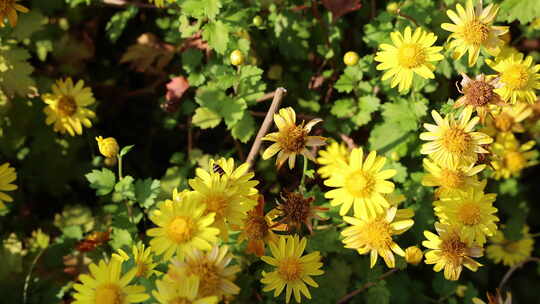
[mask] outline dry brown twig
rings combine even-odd
[[[536,262],[540,264],[540,258],[534,257],[529,257],[529,258],[518,264],[510,268],[503,277],[498,287],[498,289],[502,291],[503,288],[514,272],[519,268],[520,268],[529,262]]]
[[[267,132],[270,127],[273,120],[273,116],[278,109],[285,94],[287,92],[285,88],[279,87],[281,88],[277,88],[274,94],[272,103],[271,104],[263,122],[259,130],[248,155],[246,162],[247,162],[251,168],[257,155],[261,145],[262,139]]]
[[[377,282],[384,279],[392,274],[397,271],[398,271],[398,268],[395,268],[388,271],[380,276],[374,281],[365,283],[359,288],[351,292],[340,299],[337,303],[338,304],[344,304],[348,302],[351,298],[361,293],[365,290],[377,284]]]

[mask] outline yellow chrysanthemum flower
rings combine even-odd
[[[240,266],[236,265],[228,266],[233,258],[232,254],[228,252],[228,247],[224,246],[220,247],[214,246],[210,252],[204,253],[198,250],[193,250],[186,253],[186,257],[184,261],[174,260],[170,266],[166,278],[178,283],[186,276],[197,276],[200,280],[198,296],[200,297],[217,296],[220,301],[224,297],[238,294],[241,290],[234,282],[236,273],[240,271]]]
[[[538,151],[532,150],[535,145],[535,141],[532,140],[522,144],[518,141],[512,133],[503,133],[498,136],[496,141],[493,145],[493,155],[491,164],[493,168],[492,177],[497,180],[502,178],[506,179],[512,177],[518,177],[523,169],[533,166],[537,164]]]
[[[12,27],[16,26],[18,19],[17,12],[25,13],[29,12],[29,9],[17,3],[20,0],[0,0],[0,28],[5,26],[4,20],[7,16],[9,22]]]
[[[178,278],[178,281],[174,281],[165,279],[156,281],[156,290],[152,291],[152,294],[157,301],[161,304],[217,304],[219,300],[217,296],[200,297],[199,294],[200,278],[196,276],[184,276]]]
[[[436,191],[437,198],[438,197],[449,194],[456,191],[461,191],[470,187],[477,187],[481,184],[475,176],[487,166],[483,165],[476,165],[473,163],[467,166],[461,166],[454,168],[443,167],[438,165],[430,160],[426,158],[423,161],[423,165],[427,173],[422,180],[422,185],[429,187],[439,187]]]
[[[274,122],[278,128],[278,132],[270,133],[264,136],[262,140],[275,142],[264,151],[262,158],[266,160],[273,157],[277,152],[276,165],[278,169],[288,160],[289,168],[294,168],[297,155],[301,155],[315,161],[315,157],[308,147],[324,145],[326,138],[319,136],[308,136],[312,129],[317,123],[322,122],[322,119],[313,119],[304,125],[304,121],[300,124],[296,126],[296,114],[293,108],[289,107],[280,109],[279,114],[274,114]]]
[[[17,177],[16,170],[12,167],[11,168],[9,163],[5,163],[0,166],[0,209],[6,208],[4,202],[12,202],[13,198],[9,195],[3,192],[6,191],[12,191],[18,189],[17,185],[13,184]]]
[[[375,265],[379,255],[383,258],[388,268],[395,268],[395,258],[393,252],[401,256],[405,256],[405,251],[391,238],[395,235],[398,235],[403,233],[413,226],[414,222],[411,218],[414,214],[411,209],[406,209],[398,210],[394,206],[385,212],[379,214],[375,217],[367,219],[346,216],[342,219],[353,226],[344,229],[341,233],[344,237],[343,242],[346,248],[350,248],[355,249],[360,255],[370,253],[371,267]]]
[[[497,208],[493,207],[493,203],[496,198],[496,194],[484,193],[484,189],[486,182],[484,179],[481,186],[477,188],[471,187],[463,191],[456,192],[448,196],[441,197],[440,200],[434,202],[434,210],[440,221],[444,224],[451,224],[457,226],[460,230],[462,238],[467,242],[483,245],[486,241],[486,236],[492,236],[497,230],[496,224],[499,220],[496,214]]]
[[[196,171],[196,178],[189,180],[189,184],[194,191],[192,192],[194,200],[207,207],[205,213],[215,213],[215,219],[214,226],[220,229],[222,239],[227,240],[229,225],[235,225],[241,227],[249,211],[253,209],[257,204],[256,198],[257,191],[254,187],[259,183],[251,179],[255,174],[247,171],[248,167],[246,163],[234,170],[234,165],[221,159],[215,163],[211,159],[210,164],[211,171],[206,171],[199,168]],[[216,166],[217,171],[214,171],[214,164],[221,164],[219,169]]]
[[[317,163],[322,166],[317,171],[322,178],[325,179],[329,178],[333,173],[341,169],[341,164],[346,161],[350,153],[347,147],[344,143],[338,143],[333,141],[324,149],[319,150],[318,154]]]
[[[479,120],[479,116],[471,119],[472,109],[469,106],[462,111],[459,121],[454,119],[451,113],[443,119],[437,111],[433,110],[431,114],[437,125],[425,123],[424,126],[428,131],[420,134],[420,139],[425,140],[430,142],[423,144],[421,150],[421,154],[427,154],[438,164],[445,167],[454,168],[462,165],[466,166],[476,162],[477,158],[477,153],[489,153],[480,145],[489,144],[494,140],[486,134],[479,132],[474,132],[473,130]]]
[[[503,86],[499,81],[499,78],[495,77],[487,80],[484,74],[477,75],[474,80],[470,78],[464,73],[462,73],[461,89],[457,89],[464,95],[455,102],[453,107],[456,108],[470,106],[477,112],[481,122],[483,123],[489,113],[489,106],[498,105],[498,106],[505,105],[502,99],[494,90]]]
[[[446,30],[452,32],[448,39],[455,39],[449,44],[449,48],[456,50],[453,56],[456,60],[460,58],[466,53],[468,53],[468,65],[473,66],[477,60],[482,46],[491,56],[495,56],[499,53],[500,47],[506,43],[499,37],[508,32],[508,26],[493,26],[492,24],[496,17],[499,9],[498,5],[491,4],[484,9],[482,0],[478,0],[475,8],[472,0],[467,0],[465,10],[461,4],[456,5],[457,13],[452,10],[447,10],[447,16],[455,23],[444,23],[440,26]]]
[[[391,83],[391,87],[396,87],[399,83],[399,92],[403,92],[409,89],[412,85],[413,77],[415,73],[424,78],[433,79],[435,67],[432,62],[443,60],[444,56],[440,54],[442,47],[436,46],[432,46],[438,38],[435,34],[429,33],[418,27],[413,34],[410,27],[406,27],[403,34],[398,31],[389,34],[394,45],[384,44],[380,45],[381,51],[376,53],[375,61],[382,62],[376,66],[376,70],[387,70],[382,77],[383,81],[393,77]]]
[[[262,273],[263,277],[260,281],[265,285],[263,289],[264,292],[274,290],[274,297],[279,296],[285,288],[286,294],[286,303],[289,303],[292,293],[297,303],[301,303],[301,293],[307,298],[311,300],[311,295],[306,284],[313,287],[320,286],[310,277],[321,275],[325,272],[320,269],[323,265],[321,262],[321,257],[318,251],[312,252],[306,255],[302,255],[308,242],[306,238],[301,239],[296,235],[294,236],[280,236],[279,241],[275,243],[270,243],[272,257],[268,256],[260,257],[263,261],[275,267],[276,270],[268,273],[264,271]]]
[[[444,269],[444,275],[447,280],[458,280],[463,266],[475,272],[481,264],[472,259],[472,257],[481,257],[483,254],[483,249],[478,246],[469,244],[460,237],[459,230],[451,226],[439,223],[435,223],[435,228],[439,236],[429,231],[424,231],[424,236],[428,239],[421,244],[430,250],[425,254],[425,264],[434,264],[434,271],[438,272]]]
[[[506,239],[503,232],[499,230],[494,236],[490,238],[490,245],[486,249],[487,257],[497,263],[501,263],[506,266],[512,267],[524,261],[531,256],[534,246],[534,240],[529,233],[529,227],[525,226],[523,229],[521,238],[518,240],[510,240]]]
[[[520,103],[513,105],[509,105],[492,109],[492,117],[486,120],[486,127],[480,130],[490,136],[494,137],[502,132],[507,132],[520,133],[525,132],[525,128],[523,127],[522,122],[533,114],[533,108],[527,104]]]
[[[153,237],[150,243],[152,249],[158,254],[163,254],[165,260],[169,260],[175,253],[179,259],[183,259],[185,253],[194,249],[211,250],[213,244],[217,242],[218,238],[219,230],[211,226],[214,222],[215,213],[211,213],[205,214],[206,205],[194,200],[188,195],[180,202],[167,200],[160,205],[150,216],[150,220],[156,224],[159,228],[152,228],[147,230],[147,235]]]
[[[531,104],[536,102],[536,95],[535,90],[540,89],[540,65],[536,64],[533,64],[533,57],[527,56],[524,60],[524,56],[522,53],[518,53],[500,61],[486,60],[487,64],[496,71],[499,72],[500,80],[503,85],[502,87],[495,90],[504,100],[513,104],[520,102],[529,103]]]
[[[348,163],[343,163],[343,170],[338,171],[323,183],[327,186],[336,188],[325,193],[325,197],[332,199],[331,204],[333,206],[341,205],[340,211],[340,215],[345,215],[354,205],[354,212],[355,216],[363,218],[374,216],[390,206],[384,195],[393,192],[394,188],[394,184],[386,179],[390,178],[397,173],[394,169],[381,170],[386,161],[386,157],[377,156],[376,151],[371,151],[364,160],[364,153],[362,148],[356,148],[351,151]]]
[[[137,270],[134,268],[123,275],[121,274],[122,262],[118,259],[111,259],[108,263],[102,260],[97,265],[93,263],[89,265],[90,275],[82,273],[79,277],[80,283],[75,284],[73,287],[77,291],[74,295],[75,300],[72,304],[93,304],[97,303],[104,304],[119,304],[140,303],[145,301],[150,297],[145,292],[144,286],[138,285],[128,285],[135,277]]]
[[[500,294],[500,292],[498,288],[495,293],[492,294],[488,292],[486,293],[488,302],[487,303],[477,297],[474,297],[471,299],[473,304],[512,304],[512,296],[510,292],[506,292],[506,298],[502,298],[504,297]]]
[[[86,107],[95,103],[92,91],[89,87],[84,87],[84,80],[79,80],[74,87],[73,80],[69,77],[65,80],[58,80],[52,86],[53,94],[45,94],[42,96],[43,100],[47,105],[44,109],[46,116],[46,125],[54,124],[53,128],[55,132],[59,132],[63,134],[68,133],[72,136],[76,135],[81,135],[83,130],[82,126],[89,128],[92,126],[91,119],[95,118],[95,113],[91,110],[87,109]]]
[[[421,262],[423,257],[423,253],[421,249],[416,246],[411,246],[405,249],[405,258],[406,262],[413,265],[417,265]]]
[[[109,158],[116,158],[119,152],[119,146],[115,138],[111,137],[103,138],[102,136],[98,136],[95,138],[98,144],[98,148],[101,154],[106,157]]]
[[[154,274],[160,274],[160,272],[154,269],[157,265],[157,263],[154,263],[154,256],[150,247],[146,247],[141,241],[135,245],[132,246],[132,254],[134,262],[136,269],[136,277],[145,277],[147,278]],[[124,262],[128,261],[131,257],[123,250],[118,248],[117,252],[112,255],[115,258],[119,259]]]

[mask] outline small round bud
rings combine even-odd
[[[398,3],[394,2],[390,2],[386,7],[386,11],[389,13],[394,14],[398,12],[399,7]]]
[[[417,247],[415,246],[409,246],[405,251],[405,259],[407,263],[414,265],[416,265],[420,263],[422,259],[423,255],[422,251]]]
[[[232,65],[238,66],[243,64],[244,62],[244,56],[240,50],[234,50],[230,55],[230,60]]]
[[[263,20],[261,16],[258,15],[253,18],[252,22],[254,26],[258,27],[262,26],[263,22]]]
[[[104,164],[108,167],[114,167],[117,163],[117,157],[110,157],[112,158],[107,157],[106,159],[105,157]]]
[[[399,154],[395,151],[393,151],[390,156],[392,160],[397,161],[401,158],[400,157]]]
[[[119,151],[119,147],[117,142],[113,137],[109,137],[104,139],[102,136],[99,136],[95,138],[98,144],[98,146],[100,153],[104,156],[108,158],[115,158],[117,155]]]
[[[356,52],[350,51],[344,54],[343,61],[347,66],[353,66],[357,64],[359,60],[359,56]]]

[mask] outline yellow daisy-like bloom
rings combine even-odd
[[[271,133],[264,136],[263,140],[276,142],[266,149],[263,153],[263,159],[268,159],[277,154],[276,165],[278,169],[288,160],[289,168],[294,168],[297,155],[301,155],[315,161],[315,157],[308,148],[314,146],[321,146],[325,144],[326,138],[319,136],[307,136],[312,129],[317,123],[322,122],[322,119],[313,119],[304,125],[304,121],[300,124],[296,126],[296,114],[293,108],[289,107],[280,109],[279,114],[274,114],[274,122],[278,128],[278,132]]]
[[[152,249],[150,247],[146,247],[142,242],[140,242],[133,246],[132,247],[132,254],[134,262],[136,269],[136,277],[144,277],[148,278],[153,274],[159,274],[160,272],[154,269],[157,265],[157,263],[154,263],[154,257],[152,253]],[[115,258],[119,259],[124,262],[128,261],[131,257],[123,250],[118,248],[117,252],[112,255]]]
[[[83,130],[82,125],[88,128],[92,126],[91,119],[95,118],[95,113],[91,110],[87,109],[86,107],[95,103],[92,91],[89,87],[84,87],[84,81],[80,80],[74,85],[72,80],[69,76],[66,80],[58,80],[52,86],[53,94],[45,94],[42,96],[43,100],[47,105],[44,109],[46,116],[46,124],[49,125],[53,124],[53,128],[55,132],[59,132],[63,134],[68,133],[72,136],[76,135],[81,135]]]
[[[486,242],[486,236],[492,236],[497,230],[496,224],[499,220],[496,214],[497,208],[493,207],[493,203],[496,198],[496,194],[485,194],[483,190],[487,181],[483,181],[481,186],[477,188],[470,187],[464,191],[456,192],[451,195],[441,197],[439,201],[434,201],[434,211],[442,223],[455,225],[461,229],[461,236],[465,241],[482,245]]]
[[[12,27],[16,26],[18,20],[17,11],[20,12],[25,13],[29,12],[29,9],[17,3],[20,0],[0,0],[0,27],[5,27],[4,20],[7,16],[9,22]]]
[[[184,276],[178,278],[178,281],[174,281],[165,279],[156,281],[156,290],[152,291],[152,294],[157,301],[161,304],[217,304],[219,300],[217,296],[200,297],[199,294],[200,278],[196,276]]]
[[[480,145],[489,144],[494,140],[486,134],[479,132],[472,132],[479,120],[479,116],[471,119],[472,109],[468,107],[463,110],[459,120],[455,120],[451,113],[443,119],[437,111],[433,110],[431,114],[435,121],[436,125],[425,123],[424,126],[428,131],[420,134],[420,139],[431,142],[422,145],[421,154],[427,154],[438,164],[443,167],[454,168],[462,165],[466,166],[476,162],[477,158],[477,153],[487,153],[489,152]]]
[[[481,264],[472,259],[472,257],[481,257],[483,254],[483,249],[478,246],[469,244],[460,237],[459,230],[451,226],[439,223],[435,223],[435,228],[438,234],[437,235],[429,231],[424,231],[424,236],[428,239],[421,244],[430,250],[425,254],[425,264],[434,264],[434,271],[438,272],[444,269],[444,275],[447,280],[458,280],[463,266],[475,272]]]
[[[187,253],[185,261],[174,260],[170,266],[166,278],[178,283],[186,276],[197,276],[200,280],[198,296],[200,297],[217,296],[220,300],[224,297],[239,294],[240,288],[232,282],[235,280],[235,274],[241,270],[239,265],[228,266],[233,258],[232,254],[228,252],[228,247],[224,246],[220,247],[214,246],[210,252],[204,253],[198,250],[193,250]]]
[[[500,294],[499,288],[495,291],[497,292],[492,294],[488,292],[486,294],[488,302],[487,303],[477,297],[474,297],[471,299],[473,304],[512,304],[512,296],[510,292],[506,292],[506,298],[502,298],[504,297]]]
[[[487,166],[483,165],[475,165],[474,163],[467,166],[460,166],[456,168],[441,167],[427,158],[423,159],[423,165],[427,173],[422,180],[422,185],[429,187],[439,187],[436,191],[437,197],[444,196],[456,191],[461,191],[470,187],[477,187],[481,184],[475,176]]]
[[[512,133],[502,133],[497,137],[497,141],[493,145],[493,156],[491,164],[493,168],[493,172],[492,177],[497,180],[502,178],[506,179],[512,177],[518,177],[523,169],[533,166],[537,164],[538,151],[532,150],[535,145],[535,141],[533,140],[527,142],[521,145]]]
[[[509,57],[498,62],[494,62],[491,60],[485,60],[489,66],[500,74],[500,80],[503,85],[502,87],[495,90],[504,100],[513,104],[520,102],[524,102],[532,104],[536,101],[536,95],[535,90],[540,89],[540,65],[536,64],[533,64],[533,57],[527,56],[524,60],[524,56],[521,52],[510,56]]]
[[[452,10],[447,10],[447,16],[455,23],[444,23],[440,26],[446,30],[452,32],[448,39],[455,39],[449,44],[449,48],[456,50],[453,56],[456,60],[460,58],[466,53],[468,53],[468,65],[473,66],[477,60],[482,46],[491,56],[496,56],[505,42],[499,37],[508,32],[508,26],[493,26],[492,24],[497,15],[499,9],[498,5],[491,4],[483,9],[483,0],[478,0],[475,8],[472,0],[467,0],[465,10],[461,4],[456,5],[457,13]]]
[[[421,262],[423,257],[423,253],[421,249],[416,246],[411,246],[405,249],[405,258],[406,262],[413,265],[417,265]]]
[[[324,149],[319,150],[318,154],[317,163],[321,166],[317,171],[322,178],[325,179],[329,178],[334,172],[341,170],[341,166],[348,158],[350,153],[347,147],[344,143],[338,143],[333,141]]]
[[[502,231],[497,231],[495,235],[490,238],[490,245],[486,249],[487,257],[494,261],[496,263],[501,263],[506,266],[512,267],[524,261],[531,256],[534,246],[534,240],[529,233],[529,226],[524,226],[521,239],[517,240],[507,240]]]
[[[401,256],[405,256],[405,253],[398,244],[393,241],[392,237],[403,233],[413,226],[414,222],[411,218],[414,214],[411,209],[398,210],[394,206],[385,212],[380,214],[373,218],[367,219],[363,219],[356,217],[343,217],[344,221],[352,225],[344,229],[341,233],[344,237],[343,243],[345,244],[345,248],[350,248],[355,249],[360,255],[370,253],[371,267],[375,266],[379,254],[383,259],[389,268],[395,268],[395,258],[393,252]]]
[[[286,303],[289,303],[292,293],[297,303],[301,302],[302,293],[306,298],[311,299],[311,295],[306,284],[313,287],[319,286],[311,277],[321,275],[325,272],[320,269],[323,265],[321,262],[321,257],[318,251],[312,252],[306,255],[302,255],[308,242],[306,238],[301,239],[296,235],[294,236],[281,236],[278,242],[269,243],[273,257],[267,256],[260,257],[263,261],[275,267],[274,271],[268,273],[262,272],[263,277],[260,281],[265,285],[263,289],[264,292],[274,290],[274,297],[279,296],[285,288],[286,292]]]
[[[246,163],[234,170],[234,165],[229,161],[222,160],[215,162],[211,159],[210,164],[211,171],[207,171],[200,169],[196,170],[196,178],[189,180],[189,184],[193,190],[193,196],[194,200],[207,207],[205,213],[216,213],[214,226],[220,229],[222,239],[227,239],[229,225],[235,225],[241,227],[249,211],[253,209],[257,204],[257,190],[254,188],[259,182],[250,179],[255,175],[251,172],[247,172],[248,167]],[[219,168],[215,167],[216,171],[214,169],[214,164],[218,164]]]
[[[99,136],[95,138],[98,144],[98,148],[101,154],[106,157],[109,158],[116,158],[119,152],[119,146],[115,138],[111,137],[108,137],[104,139],[102,136]]]
[[[12,191],[17,189],[18,187],[12,183],[16,180],[17,176],[15,169],[12,166],[11,168],[9,163],[5,163],[0,166],[0,209],[6,208],[4,202],[12,202],[13,198],[9,195],[3,192],[6,191]]]
[[[397,173],[394,169],[381,170],[386,161],[385,157],[375,155],[377,151],[371,151],[364,160],[364,153],[362,148],[356,148],[351,151],[348,163],[343,163],[343,170],[338,171],[323,183],[327,186],[336,188],[325,193],[325,197],[332,199],[331,204],[333,206],[341,205],[340,210],[340,215],[345,215],[354,205],[354,212],[355,216],[363,218],[374,216],[378,213],[381,213],[390,206],[384,195],[393,192],[394,188],[394,184],[386,179],[390,178]]]
[[[440,54],[442,47],[436,46],[432,46],[437,39],[436,35],[427,32],[420,28],[416,28],[413,34],[410,27],[406,27],[403,34],[398,31],[389,34],[394,45],[384,44],[380,45],[381,51],[376,53],[375,61],[382,62],[376,66],[376,70],[387,70],[382,77],[383,81],[393,77],[391,84],[391,88],[396,87],[399,83],[399,92],[403,92],[409,89],[412,85],[413,77],[415,73],[424,78],[433,79],[435,67],[432,62],[443,60],[444,56]]]
[[[461,89],[457,88],[464,95],[455,102],[453,107],[457,108],[465,106],[471,106],[477,112],[481,122],[483,123],[489,113],[489,106],[496,105],[505,105],[500,96],[493,91],[496,89],[502,87],[502,85],[499,81],[499,78],[495,77],[487,80],[484,74],[477,75],[474,80],[470,78],[464,73],[462,73]]]
[[[491,136],[495,136],[501,132],[507,132],[520,133],[525,132],[525,129],[521,123],[533,114],[533,108],[527,104],[519,103],[520,104],[511,105],[500,107],[492,111],[492,118],[488,119],[486,128],[480,130]]]
[[[123,275],[121,274],[122,262],[117,259],[113,259],[108,262],[101,260],[98,265],[93,263],[89,265],[90,275],[84,274],[79,276],[80,283],[75,284],[73,287],[77,291],[74,295],[75,300],[72,304],[119,304],[140,303],[145,301],[150,297],[145,292],[144,286],[138,285],[128,285],[135,277],[137,271],[135,268]]]
[[[219,230],[211,226],[214,222],[215,213],[211,213],[205,214],[206,206],[193,199],[188,194],[182,202],[167,200],[160,205],[159,208],[150,215],[150,220],[160,227],[147,229],[147,235],[153,237],[150,243],[152,249],[158,254],[163,254],[165,260],[169,260],[175,253],[180,260],[184,259],[184,254],[194,249],[211,250],[213,244],[217,242],[218,238]]]

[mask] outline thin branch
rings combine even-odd
[[[419,25],[417,21],[412,17],[408,15],[402,13],[400,9],[398,9],[397,14],[402,17],[409,20],[410,21],[414,23],[416,27],[419,27]]]
[[[357,146],[354,142],[354,140],[350,137],[342,133],[341,132],[340,136],[343,141],[347,144],[349,150],[353,150],[353,149],[357,148]]]
[[[113,6],[128,6],[132,5],[141,8],[158,8],[157,6],[150,4],[147,3],[131,2],[124,0],[102,0],[102,3]]]
[[[271,104],[263,122],[258,132],[255,140],[251,148],[246,161],[251,168],[261,146],[262,139],[267,132],[272,122],[274,113],[278,110],[285,93],[287,92],[285,88],[279,87],[281,88],[277,88],[274,94],[273,100]]]
[[[272,99],[274,96],[275,92],[270,92],[268,93],[267,93],[261,97],[256,100],[256,102],[262,102]]]
[[[364,285],[341,298],[337,303],[338,304],[343,304],[347,303],[350,299],[357,295],[361,293],[365,290],[377,284],[377,282],[384,279],[392,274],[397,271],[398,271],[398,268],[395,268],[388,271],[380,276],[374,281],[365,283]]]
[[[529,257],[529,258],[518,264],[510,268],[503,277],[499,285],[498,284],[498,289],[502,291],[502,290],[504,286],[510,278],[515,271],[519,268],[521,268],[525,264],[532,261],[539,263],[540,263],[540,258],[534,257]]]

